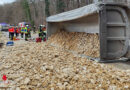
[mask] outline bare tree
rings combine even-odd
[[[24,0],[15,0],[17,1],[11,4],[6,4],[2,6],[0,6],[0,12],[1,10],[0,17],[0,22],[4,22],[12,24],[18,24],[20,22],[26,21],[26,15],[22,6],[21,3]],[[46,23],[46,16],[45,9],[46,11],[45,7],[46,3],[45,5],[45,0],[28,0],[30,10],[31,14],[31,18],[34,22],[34,23],[37,27],[40,24]],[[62,7],[62,12],[65,11],[67,11],[77,8],[84,6],[93,2],[93,0],[62,0],[62,4],[63,2],[65,7],[63,9]],[[57,3],[56,1],[58,0],[48,0],[50,4],[49,5],[50,9],[49,7],[50,15],[54,15],[58,13],[57,10]]]

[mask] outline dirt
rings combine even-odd
[[[120,62],[108,63],[105,65],[110,65],[118,69],[126,70],[130,70],[130,60],[126,62]]]

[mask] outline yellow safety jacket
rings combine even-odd
[[[21,33],[24,33],[24,27],[21,28]]]
[[[27,34],[28,32],[28,28],[26,26],[24,29],[24,33]]]

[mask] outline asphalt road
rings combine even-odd
[[[130,61],[126,61],[128,62],[117,62],[111,63],[107,63],[107,65],[111,65],[119,69],[126,70],[130,70]]]

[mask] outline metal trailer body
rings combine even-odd
[[[100,61],[117,60],[121,60],[121,58],[126,58],[124,59],[130,58],[129,46],[130,44],[130,9],[127,4],[126,2],[116,3],[112,2],[99,2],[101,3],[96,3],[85,6],[77,9],[62,13],[57,15],[51,16],[47,18],[47,35],[48,37],[57,32],[57,30],[64,29],[70,32],[79,32],[94,33],[98,33],[100,38]]]

